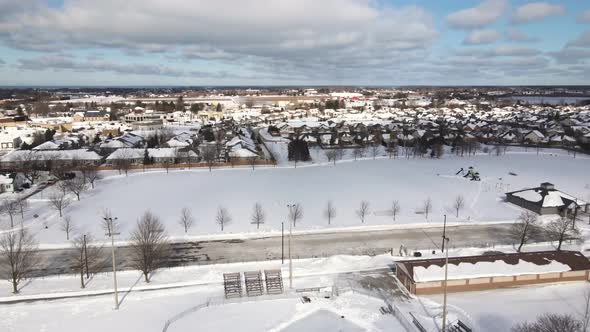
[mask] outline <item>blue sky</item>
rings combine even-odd
[[[587,84],[590,65],[590,1],[462,0],[191,0],[49,0],[0,0],[0,85],[322,85],[326,84],[359,85],[479,85]]]

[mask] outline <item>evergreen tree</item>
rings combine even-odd
[[[147,148],[144,151],[143,163],[144,165],[148,165],[152,163],[152,159],[150,158]]]
[[[310,155],[307,142],[303,140],[299,139],[294,139],[289,143],[288,148],[288,159],[296,161],[310,161]]]

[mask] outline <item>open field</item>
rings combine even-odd
[[[371,225],[429,224],[442,222],[444,213],[450,222],[468,223],[513,220],[521,212],[518,208],[502,201],[504,192],[534,186],[549,180],[559,189],[586,200],[590,195],[590,180],[587,176],[590,160],[583,157],[573,158],[563,154],[514,153],[499,157],[484,155],[465,157],[446,156],[442,159],[384,159],[340,162],[336,165],[303,165],[297,168],[271,167],[252,170],[247,168],[204,170],[152,171],[148,172],[134,171],[127,177],[116,172],[104,172],[105,178],[97,183],[96,188],[82,194],[82,201],[74,201],[65,211],[76,223],[77,232],[91,234],[100,239],[104,236],[100,224],[102,210],[107,207],[120,221],[121,240],[126,238],[140,215],[148,209],[161,218],[171,236],[183,237],[184,233],[178,221],[182,207],[190,208],[196,221],[194,227],[189,230],[188,236],[221,234],[220,227],[214,222],[218,206],[225,206],[234,220],[224,228],[224,234],[260,233],[265,234],[280,232],[282,222],[286,221],[288,203],[301,203],[305,214],[295,227],[297,231]],[[49,188],[30,198],[31,208],[25,215],[25,225],[33,230],[41,243],[53,244],[66,242],[65,235],[59,228],[59,218],[57,212],[48,208],[48,195],[57,188]],[[258,229],[250,221],[253,206],[258,201],[266,212],[266,222]],[[481,174],[482,182],[470,181],[454,174],[459,170],[473,165]],[[463,195],[467,204],[457,219],[451,206],[456,195]],[[336,209],[336,216],[329,225],[323,213],[328,200],[332,200]],[[370,210],[363,225],[356,212],[362,200],[369,202]],[[399,200],[401,210],[394,222],[389,209],[393,200]],[[422,204],[429,196],[432,201],[432,211],[426,219]],[[8,222],[5,217],[2,222],[5,229]]]

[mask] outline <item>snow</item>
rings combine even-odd
[[[581,282],[572,282],[549,285],[539,285],[483,291],[452,293],[448,295],[448,302],[451,307],[450,311],[463,310],[478,324],[473,330],[484,332],[510,331],[513,326],[524,321],[534,321],[536,317],[545,313],[569,314],[581,320],[584,310],[584,295],[588,290],[588,284]],[[421,299],[431,299],[443,303],[442,294],[423,297]]]
[[[562,206],[565,204],[562,199],[560,193],[556,191],[549,191],[547,195],[545,196],[542,207],[555,207]]]
[[[222,273],[283,267],[283,277],[287,276],[287,263],[281,265],[280,261],[270,261],[162,269],[156,272],[150,284],[145,284],[138,270],[118,272],[121,308],[117,311],[113,311],[113,298],[111,294],[100,295],[99,290],[109,290],[112,282],[111,275],[107,273],[97,274],[91,279],[87,289],[79,291],[78,276],[71,275],[33,280],[22,289],[23,294],[5,296],[0,301],[22,299],[26,301],[16,303],[0,305],[0,331],[24,332],[41,330],[70,332],[78,331],[81,325],[86,332],[119,331],[124,327],[139,331],[161,331],[166,321],[170,322],[168,331],[189,331],[197,326],[204,331],[228,331],[240,326],[240,331],[296,331],[305,330],[316,331],[323,326],[342,327],[343,331],[399,331],[400,326],[392,315],[382,316],[378,309],[385,304],[376,298],[356,293],[347,293],[327,299],[320,294],[308,293],[312,303],[301,303],[301,293],[287,290],[281,295],[265,295],[260,297],[225,300],[223,296]],[[389,255],[374,257],[337,256],[325,259],[294,260],[294,288],[331,286],[341,273],[348,273],[359,268],[381,268],[392,261]],[[71,294],[77,297],[47,301],[40,300],[34,301],[30,293],[37,293],[41,296],[49,296],[46,291],[54,291],[55,297]],[[5,283],[6,295],[9,291],[9,284]],[[68,317],[60,321],[54,317]]]
[[[491,262],[464,263],[454,264],[449,264],[448,269],[448,279],[452,280],[478,278],[479,277],[508,276],[531,274],[537,274],[555,272],[565,272],[571,270],[569,266],[552,260],[549,264],[539,265],[525,261],[521,259],[516,265],[509,264],[502,260]],[[421,266],[414,267],[414,278],[416,282],[424,282],[444,280],[444,274],[445,270],[444,266],[431,265],[426,268]]]
[[[519,197],[528,201],[533,202],[539,202],[543,198],[540,194],[540,193],[534,190],[527,190],[525,191],[517,192],[513,194],[514,196]]]
[[[69,160],[73,159],[82,160],[100,160],[101,156],[96,153],[96,152],[85,149],[75,149],[71,150],[52,150],[48,151],[26,150],[16,150],[2,157],[2,161],[6,162],[10,162],[22,160],[27,160],[27,156],[30,154],[33,154],[32,160],[51,160],[56,158],[62,160]]]
[[[105,179],[97,182],[95,188],[83,193],[80,202],[75,201],[64,211],[77,223],[78,231],[93,234],[98,239],[103,239],[103,232],[100,227],[101,210],[108,208],[122,223],[120,240],[126,239],[137,219],[147,208],[160,217],[171,237],[184,237],[184,232],[177,222],[182,207],[190,208],[196,220],[195,226],[189,230],[188,236],[209,236],[222,234],[235,237],[245,233],[267,234],[279,231],[287,215],[287,203],[301,203],[305,217],[295,226],[296,231],[337,229],[347,227],[372,227],[409,225],[440,224],[444,213],[450,223],[498,222],[515,220],[521,209],[503,201],[504,193],[513,189],[527,188],[548,180],[563,190],[579,197],[588,197],[587,181],[581,181],[587,174],[589,160],[579,157],[575,159],[560,155],[514,154],[500,157],[481,155],[469,158],[452,157],[440,159],[386,159],[339,162],[334,166],[330,164],[302,164],[295,169],[291,167],[223,168],[210,172],[206,169],[174,170],[167,174],[165,170],[144,172],[140,170],[132,171],[127,178],[115,171],[101,172]],[[65,242],[65,236],[59,229],[59,218],[57,212],[48,208],[47,197],[55,188],[49,188],[30,198],[31,208],[25,216],[25,225],[31,229],[42,244],[57,244]],[[214,221],[218,206],[226,206],[234,220],[222,233]],[[266,214],[266,221],[258,231],[249,219],[255,202],[260,202]],[[455,174],[459,169],[474,166],[482,176],[482,182],[470,181]],[[329,226],[322,213],[328,200],[333,201],[337,211],[336,217]],[[370,202],[370,213],[362,225],[356,213],[361,200]],[[451,205],[456,195],[463,195],[467,204],[457,219]],[[399,200],[401,210],[394,223],[389,209],[393,200]],[[422,202],[428,197],[432,198],[433,208],[427,219],[423,213]],[[4,217],[0,225],[8,225]],[[545,167],[536,167],[541,162]],[[519,174],[512,177],[509,172]]]

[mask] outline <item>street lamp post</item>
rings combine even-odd
[[[449,238],[445,236],[444,241],[448,242],[446,244],[445,266],[444,286],[443,305],[442,331],[443,332],[447,331],[446,330],[446,326],[447,306],[447,292],[448,270],[448,246]]]
[[[445,253],[444,252],[445,247],[446,229],[446,221],[447,217],[445,213],[444,217],[443,230],[442,240],[443,239],[442,243],[441,252]]]
[[[289,209],[289,228],[288,247],[289,269],[289,286],[291,290],[293,287],[293,283],[292,262],[292,227],[293,221],[291,220],[292,218],[292,209],[294,206],[294,204],[288,204],[287,206]]]
[[[114,226],[113,221],[118,219],[116,217],[114,218],[110,217],[106,218],[105,216],[104,220],[108,223],[108,231],[107,236],[111,237],[112,261],[113,274],[114,290],[115,310],[119,309],[118,291],[117,287],[116,264],[115,250],[114,241],[114,236],[121,233],[115,233],[113,227]]]
[[[86,234],[84,234],[83,237],[83,248],[84,252],[85,262],[86,274],[88,280],[89,278],[89,271],[88,264],[87,249]]]

